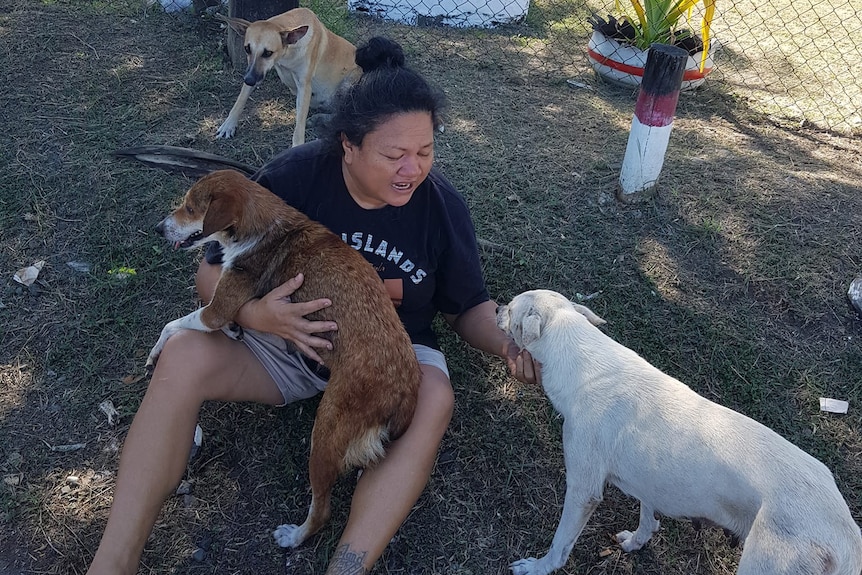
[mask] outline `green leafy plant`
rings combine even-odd
[[[633,19],[630,14],[626,14],[626,18],[634,30],[634,37],[632,44],[644,50],[654,43],[674,44],[691,35],[688,28],[680,28],[680,20],[684,14],[689,21],[693,8],[702,1],[705,9],[700,28],[703,46],[703,53],[701,57],[700,68],[702,72],[705,65],[709,47],[711,23],[715,12],[715,0],[629,0],[635,16]],[[620,0],[616,0],[616,9],[625,14],[626,10],[622,8]]]

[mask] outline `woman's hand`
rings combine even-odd
[[[473,307],[458,315],[443,314],[446,319],[456,332],[473,347],[498,356],[506,361],[512,376],[525,383],[536,384],[541,382],[541,367],[526,350],[521,350],[514,342],[511,337],[498,327],[496,321],[496,313],[497,305],[494,301],[488,300]]]
[[[521,350],[514,342],[510,342],[505,358],[512,376],[522,382],[532,384],[541,384],[541,364],[534,360],[531,355],[527,350]]]
[[[290,297],[302,284],[304,277],[299,274],[271,291],[262,298],[249,301],[241,309],[236,320],[241,326],[277,335],[292,342],[300,352],[315,361],[324,363],[315,349],[332,350],[332,343],[327,339],[314,335],[337,330],[337,323],[330,321],[309,321],[305,316],[330,306],[332,301],[325,298],[304,302],[292,302]]]

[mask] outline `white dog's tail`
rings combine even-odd
[[[585,316],[592,325],[597,326],[607,323],[606,321],[593,312],[588,308],[580,304],[572,303],[576,311],[580,313]]]

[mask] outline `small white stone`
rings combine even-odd
[[[851,282],[847,295],[850,302],[859,314],[862,314],[862,275]]]

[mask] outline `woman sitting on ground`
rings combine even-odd
[[[414,345],[423,373],[414,419],[405,434],[389,445],[384,460],[363,472],[355,488],[348,520],[326,574],[368,573],[427,485],[442,437],[453,413],[454,395],[446,363],[431,324],[438,312],[462,339],[475,348],[505,359],[513,376],[524,382],[537,382],[538,371],[528,353],[521,351],[495,323],[496,306],[485,288],[473,226],[466,203],[440,171],[433,167],[435,133],[440,125],[441,96],[420,75],[406,67],[399,45],[378,37],[357,51],[356,59],[365,74],[339,98],[325,138],[284,151],[269,162],[253,177],[293,206],[329,228],[361,252],[379,272]],[[245,330],[241,342],[226,332],[182,331],[168,340],[125,441],[110,515],[99,547],[88,572],[92,575],[135,574],[146,541],[164,502],[183,477],[200,408],[205,401],[252,401],[278,406],[313,396],[326,388],[326,380],[308,366],[321,360],[315,350],[330,347],[330,341],[313,335],[338,329],[333,322],[308,321],[305,316],[328,305],[327,299],[293,304],[288,297],[303,283],[300,275],[242,308],[236,320]],[[207,302],[219,277],[218,252],[211,250],[200,266],[196,283],[200,297]],[[395,265],[386,255],[396,249],[403,254],[400,265]]]

